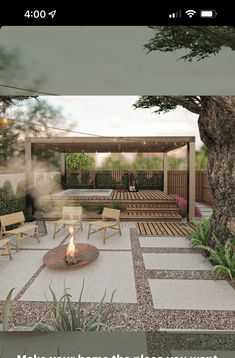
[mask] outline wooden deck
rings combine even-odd
[[[40,199],[40,203],[44,203],[49,202],[59,208],[61,206],[75,206],[85,202],[93,205],[96,204],[101,204],[109,206],[116,202],[120,202],[124,204],[126,208],[125,212],[121,213],[121,219],[126,221],[149,221],[180,222],[182,218],[180,214],[173,198],[163,192],[156,190],[140,190],[137,192],[130,192],[122,190],[114,190],[109,198],[105,197],[80,197],[53,196],[55,195]],[[101,216],[97,214],[87,212],[85,215],[86,219],[96,219]]]
[[[191,229],[195,228],[195,224],[191,223],[163,222],[138,222],[137,224],[138,232],[140,236],[189,236],[189,233],[187,229]]]

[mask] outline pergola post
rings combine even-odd
[[[188,218],[188,221],[192,221],[195,216],[195,142],[194,142],[189,141],[187,145],[187,150],[188,172],[188,193],[187,197],[188,203],[188,210],[187,214]]]
[[[66,162],[65,153],[61,153],[61,184],[63,187],[66,181]]]
[[[32,190],[33,192],[34,182],[34,173],[32,160],[33,150],[33,146],[29,138],[26,138],[25,145],[25,160],[26,176],[25,181],[26,179],[26,217],[28,221],[32,221],[34,218],[34,200]]]
[[[164,152],[163,155],[163,179],[164,177],[163,182],[164,180],[163,185],[163,190],[167,195],[168,191],[168,161],[167,152]]]

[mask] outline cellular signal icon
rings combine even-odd
[[[181,18],[182,14],[181,10],[178,11],[173,13],[171,13],[169,14],[169,18]]]

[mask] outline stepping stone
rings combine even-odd
[[[145,267],[148,270],[194,270],[211,271],[212,265],[207,261],[205,259],[201,254],[167,253],[144,253],[143,256]]]
[[[168,236],[166,237],[163,236],[159,237],[140,237],[139,239],[141,248],[142,247],[161,248],[189,248],[191,247],[190,242],[187,238],[183,237],[172,237]]]
[[[173,280],[169,279],[165,280],[149,279],[150,288],[153,299],[154,307],[156,309],[194,310],[224,310],[226,311],[235,310],[235,290],[230,286],[228,282],[220,280]]]
[[[7,258],[1,258],[0,263],[0,300],[5,300],[10,290],[15,287],[12,297],[14,298],[20,291],[35,273],[39,269],[42,264],[42,259],[45,251],[19,251],[17,254],[15,250],[12,250],[13,258],[11,261]]]

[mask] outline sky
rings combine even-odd
[[[196,136],[196,148],[199,149],[202,144],[200,137],[197,123],[198,115],[192,113],[180,107],[165,114],[157,114],[153,113],[153,109],[134,109],[133,105],[137,100],[138,96],[46,96],[41,98],[46,100],[51,104],[62,109],[65,120],[63,127],[66,128],[66,124],[74,122],[74,130],[94,134],[108,136]]]

